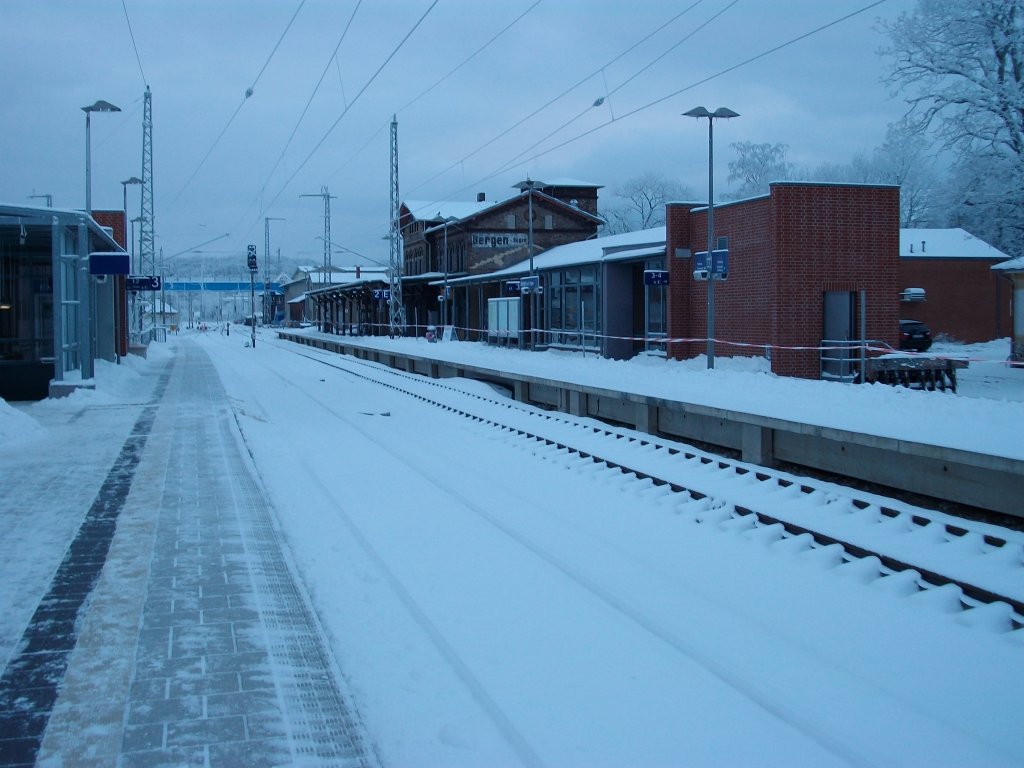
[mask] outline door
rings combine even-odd
[[[855,321],[854,311],[855,305],[854,292],[838,291],[831,291],[824,294],[823,331],[823,339],[821,357],[821,377],[835,380],[852,381],[856,374],[854,364],[858,357],[857,349],[853,349]]]

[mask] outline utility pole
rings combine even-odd
[[[389,266],[390,288],[389,313],[389,334],[392,338],[396,335],[403,335],[406,323],[406,319],[402,293],[401,279],[402,265],[398,160],[397,118],[395,114],[391,123],[390,158],[391,162],[390,195],[390,253]],[[325,240],[325,248],[329,246]]]

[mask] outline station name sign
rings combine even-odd
[[[497,233],[475,232],[471,234],[471,243],[473,248],[510,248],[528,245],[528,238],[527,234],[521,233]]]

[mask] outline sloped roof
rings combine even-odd
[[[900,258],[951,258],[1006,259],[1008,255],[961,228],[908,228],[900,230]]]
[[[495,205],[505,202],[507,198],[500,201],[440,201],[408,200],[402,203],[417,220],[441,220],[448,218],[465,219]]]
[[[1021,256],[993,265],[991,269],[1003,271],[1024,272],[1024,256]]]
[[[592,188],[599,189],[604,187],[602,185],[566,177],[557,177],[538,180],[544,186],[541,188],[554,187],[569,187]]]

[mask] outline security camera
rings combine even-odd
[[[705,269],[699,270],[693,270],[693,279],[700,281],[705,281],[709,279],[709,270]]]

